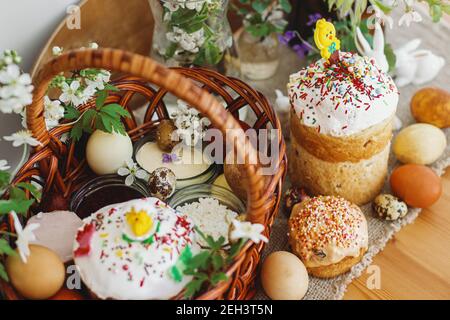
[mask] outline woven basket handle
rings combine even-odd
[[[99,50],[80,50],[68,52],[49,61],[40,71],[34,81],[35,87],[32,105],[27,108],[27,125],[34,135],[42,144],[39,149],[45,147],[50,141],[50,135],[46,128],[44,116],[44,96],[53,77],[63,72],[88,68],[98,68],[125,73],[145,79],[165,89],[195,108],[210,119],[211,123],[222,132],[228,141],[235,141],[237,155],[246,161],[244,165],[248,183],[247,209],[248,219],[254,223],[264,223],[265,212],[264,207],[264,202],[261,198],[264,186],[263,178],[260,174],[258,166],[250,163],[249,159],[257,159],[255,150],[250,143],[246,143],[247,138],[236,120],[212,95],[199,87],[192,81],[173,70],[168,69],[147,57],[116,49],[101,49]]]

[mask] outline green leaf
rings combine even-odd
[[[207,264],[208,260],[210,256],[210,252],[209,252],[206,250],[192,257],[192,258],[190,261],[187,266],[190,268],[194,269],[201,268],[205,268]]]
[[[172,13],[172,17],[171,22],[175,25],[180,25],[188,23],[195,19],[199,19],[197,20],[203,19],[203,17],[199,11],[198,13],[195,9],[193,10],[188,9],[184,8],[181,8],[176,11]],[[204,20],[206,20],[207,16],[206,17]]]
[[[203,284],[206,281],[198,279],[194,279],[186,285],[185,290],[186,288],[185,294],[185,298],[189,299],[193,297],[201,288]]]
[[[344,2],[340,8],[340,14],[344,16],[349,12],[352,7],[355,0],[344,0]]]
[[[108,91],[104,90],[102,90],[97,92],[96,100],[95,105],[96,103],[96,108],[99,109],[103,106],[108,96]]]
[[[100,112],[102,113],[106,113],[113,117],[118,118],[120,118],[117,116],[123,117],[127,117],[127,118],[131,117],[130,113],[124,108],[121,105],[117,104],[109,104],[101,108]]]
[[[222,256],[221,257],[220,253],[219,253],[212,256],[212,263],[215,271],[220,270],[221,270],[224,265],[224,260]]]
[[[227,275],[224,273],[222,272],[217,273],[213,274],[211,278],[211,282],[213,285],[217,285],[220,281],[224,281],[228,279]]]
[[[207,64],[210,65],[215,65],[219,63],[222,57],[222,53],[218,46],[212,43],[210,43],[206,46],[205,51],[205,59]]]
[[[384,52],[387,60],[388,61],[389,69],[388,71],[392,71],[395,69],[396,61],[396,56],[392,47],[391,44],[385,44]]]
[[[268,23],[263,23],[259,24],[253,24],[249,25],[245,28],[247,32],[248,32],[255,37],[258,38],[264,37],[270,34],[270,27]]]
[[[390,14],[392,12],[393,8],[390,6],[389,6],[381,1],[377,0],[371,0],[373,1],[369,1],[374,5],[375,5],[382,11],[386,14]]]
[[[12,256],[17,255],[17,252],[13,249],[10,246],[7,240],[5,239],[0,239],[0,255],[6,254],[7,255]]]
[[[83,126],[82,121],[78,121],[72,128],[70,132],[70,136],[75,142],[80,140],[82,136],[83,132]]]
[[[73,104],[69,104],[65,106],[65,113],[64,118],[70,120],[78,119],[80,115],[80,114],[79,110],[74,107]]]
[[[94,109],[88,109],[83,115],[82,119],[80,120],[82,123],[83,131],[87,132],[88,133],[92,133],[93,122],[98,114]]]
[[[442,12],[441,7],[440,5],[434,5],[430,6],[430,14],[434,23],[439,22],[442,16]]]
[[[0,279],[1,277],[4,281],[9,282],[9,279],[5,269],[2,263],[0,263]]]
[[[282,8],[286,13],[290,13],[292,10],[292,6],[289,0],[280,0],[280,4]]]
[[[120,89],[115,86],[111,84],[107,83],[106,85],[105,83],[105,90],[116,92],[120,91]]]
[[[175,53],[178,46],[178,44],[173,42],[171,42],[169,46],[166,48],[165,52],[164,57],[166,60],[169,59],[174,56]]]
[[[441,6],[441,10],[446,14],[450,15],[450,4],[442,4]]]
[[[182,28],[189,34],[191,34],[203,28],[204,24],[204,22],[202,21],[197,21],[195,22],[180,26]]]
[[[261,1],[256,1],[252,2],[252,7],[254,10],[260,14],[262,14],[267,7],[267,6],[268,5]]]
[[[9,185],[9,184],[11,177],[10,173],[6,171],[0,171],[0,190],[4,188]]]
[[[27,199],[26,194],[23,190],[17,187],[11,187],[10,190],[10,200],[25,200]]]
[[[230,248],[228,257],[227,258],[227,262],[230,263],[239,253],[241,249],[245,243],[245,241],[246,240],[242,239],[238,242],[236,242],[232,244]]]
[[[17,184],[17,187],[19,187],[23,189],[28,190],[35,199],[39,202],[40,202],[42,194],[41,193],[39,189],[34,185],[30,183],[22,182],[21,182]]]
[[[26,200],[16,200],[12,199],[14,200],[0,200],[0,214],[7,214],[13,211],[20,214],[26,214],[31,205],[34,203],[34,199]]]

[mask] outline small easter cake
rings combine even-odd
[[[74,245],[74,260],[83,281],[93,294],[100,299],[135,300],[169,299],[178,294],[191,279],[189,276],[180,277],[173,272],[181,261],[180,257],[198,253],[199,248],[195,241],[194,224],[185,216],[171,208],[159,199],[153,198],[145,198],[112,205],[102,208],[83,221],[83,225],[78,231]]]
[[[321,278],[331,278],[349,271],[351,267],[360,261],[368,248],[368,226],[364,215],[358,206],[340,197],[328,196],[321,196],[307,199],[294,206],[289,222],[289,240],[292,250],[304,263],[309,274]]]

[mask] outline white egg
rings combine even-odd
[[[118,133],[107,133],[97,129],[89,138],[86,149],[86,158],[89,166],[96,174],[101,175],[117,173],[117,170],[125,165],[126,160],[131,159],[133,152],[133,147],[131,139],[128,135],[122,135]]]
[[[264,290],[269,297],[273,300],[299,300],[303,298],[308,290],[309,280],[307,271],[304,265],[300,259],[292,253],[284,251],[279,251],[270,254],[264,261],[261,272],[261,279]]]

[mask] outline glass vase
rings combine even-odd
[[[264,37],[256,37],[243,29],[238,39],[238,49],[241,67],[241,74],[252,80],[262,80],[270,78],[275,74],[278,68],[280,59],[278,36],[274,33]]]
[[[170,67],[188,67],[194,65],[208,67],[227,75],[236,76],[239,70],[236,51],[233,45],[232,32],[227,18],[228,4],[229,0],[149,0],[155,24],[153,36],[152,57]]]

